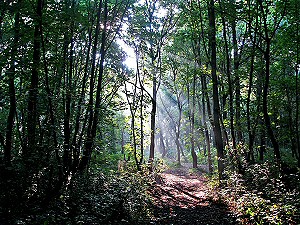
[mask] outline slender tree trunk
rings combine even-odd
[[[105,0],[104,3],[103,28],[101,37],[100,58],[100,59],[97,84],[96,95],[95,105],[94,109],[94,113],[91,114],[92,118],[90,118],[91,128],[90,132],[88,135],[84,149],[83,156],[79,166],[80,170],[82,170],[86,168],[89,162],[91,157],[92,151],[94,145],[94,141],[96,134],[98,122],[100,111],[101,95],[102,89],[102,85],[104,69],[105,49],[106,44],[107,26],[107,17],[108,15],[107,0]],[[92,91],[91,96],[93,99],[93,93]],[[100,7],[101,5],[102,1],[101,3],[100,1]],[[101,9],[99,6],[99,10]]]
[[[209,35],[211,51],[211,73],[213,85],[213,114],[215,141],[217,150],[218,162],[218,167],[219,179],[222,179],[224,168],[224,155],[223,144],[221,128],[220,123],[220,111],[219,100],[218,83],[216,58],[216,38],[215,15],[215,11],[214,0],[210,0],[209,3],[208,10],[209,24],[210,30]]]
[[[58,163],[60,166],[60,158],[58,148],[58,142],[56,128],[55,114],[53,104],[52,98],[53,96],[52,92],[50,88],[49,79],[49,74],[48,65],[46,57],[46,50],[44,36],[42,26],[41,29],[41,42],[43,54],[43,61],[45,76],[45,88],[47,93],[48,105],[49,109],[48,109],[50,116],[51,131],[53,139],[55,156]]]
[[[276,159],[277,163],[280,163],[281,159],[280,151],[278,142],[277,141],[272,128],[271,123],[270,117],[268,113],[268,95],[270,79],[270,67],[271,43],[272,35],[270,38],[269,33],[266,11],[264,9],[262,0],[259,0],[259,4],[260,8],[263,18],[264,36],[266,47],[265,51],[262,53],[264,53],[265,63],[265,80],[263,88],[263,110],[264,120],[268,134],[271,140],[273,147],[274,151],[274,155]]]
[[[180,144],[180,140],[178,140],[178,144],[181,152],[182,157],[183,157],[185,162],[187,162],[187,159],[184,152],[184,149],[181,143]]]
[[[261,133],[260,137],[260,141],[259,156],[259,160],[262,161],[264,160],[264,153],[266,149],[266,137],[265,130],[263,127]],[[263,122],[261,118],[260,122],[263,126]]]
[[[137,155],[137,141],[135,129],[135,119],[134,114],[132,109],[131,112],[131,118],[132,116],[131,122],[131,126],[133,142],[133,153],[135,161],[136,166],[138,171],[140,171],[140,167],[139,162]]]
[[[263,112],[265,124],[272,143],[274,150],[274,154],[277,161],[278,162],[280,162],[281,158],[279,147],[279,145],[275,137],[273,130],[271,126],[271,122],[270,117],[268,113],[268,98],[267,100],[269,87],[270,77],[270,40],[267,35],[266,39],[266,43],[265,60],[265,81],[263,89]]]
[[[90,58],[90,53],[92,45],[92,30],[93,29],[89,28],[88,35],[88,44],[87,48],[86,59],[84,69],[84,73],[82,82],[81,91],[76,112],[76,116],[74,128],[74,132],[72,142],[72,151],[73,163],[72,168],[73,166],[73,171],[74,173],[77,169],[79,162],[79,157],[80,151],[79,153],[80,143],[78,138],[80,127],[80,119],[82,115],[82,104],[84,101],[86,89],[88,78],[88,74]],[[83,122],[82,126],[82,130],[84,130],[87,123]],[[83,120],[86,121],[86,119]]]
[[[182,109],[183,107],[180,101],[180,94],[177,93],[176,96],[177,106],[179,114],[177,124],[171,114],[168,110],[166,106],[163,101],[161,101],[164,108],[169,117],[172,122],[172,126],[175,134],[175,142],[177,150],[177,161],[179,165],[181,162],[181,152],[184,157],[184,153],[181,145],[179,140],[180,136],[181,123],[182,117]],[[175,82],[176,77],[175,79],[175,75],[173,81]]]
[[[295,120],[296,128],[296,138],[297,142],[298,156],[298,167],[300,167],[300,143],[299,126],[299,101],[300,97],[299,94],[299,77],[298,73],[299,73],[298,69],[296,69],[296,122]],[[299,62],[296,64],[299,65]]]
[[[126,85],[125,83],[125,87],[127,102],[128,102],[131,116],[131,133],[132,131],[131,137],[132,137],[131,141],[133,149],[133,154],[136,166],[138,171],[140,171],[141,170],[140,165],[137,154],[137,141],[136,132],[135,117],[137,108],[136,104],[138,104],[135,102],[137,94],[137,88],[138,76],[135,76],[135,81],[133,90],[133,94],[134,98],[132,102],[130,102],[128,90]]]
[[[12,146],[12,139],[14,123],[14,120],[16,112],[16,97],[14,80],[15,78],[15,58],[17,54],[19,38],[20,20],[20,14],[18,11],[15,16],[14,32],[13,45],[11,51],[11,62],[10,67],[7,72],[8,79],[9,95],[9,112],[7,120],[6,133],[4,151],[4,162],[6,167],[9,167],[11,165],[11,161],[12,153],[11,154]],[[17,3],[20,4],[20,1]]]
[[[236,123],[237,138],[236,143],[239,142],[241,142],[243,139],[241,128],[240,119],[241,114],[240,111],[241,93],[240,88],[241,90],[240,83],[240,78],[238,72],[240,62],[239,58],[238,49],[237,37],[236,28],[236,19],[234,18],[233,17],[231,22],[232,32],[232,38],[234,57],[234,68],[233,73],[234,71],[235,83],[236,103],[235,105],[236,109],[236,113],[235,117]],[[235,4],[236,4],[235,0],[231,0],[231,4],[233,5],[234,9],[234,11],[233,15],[237,14],[236,13],[236,8]]]
[[[182,108],[179,97],[177,95],[177,102],[179,113],[178,121],[177,125],[176,134],[176,138],[175,142],[177,147],[177,159],[179,165],[181,163],[180,150],[180,145],[179,141],[180,135],[181,124],[182,112]]]
[[[3,32],[2,27],[4,15],[6,8],[3,3],[5,2],[2,0],[2,3],[3,7],[0,11],[0,41],[2,41],[3,36]],[[0,71],[1,73],[1,68]]]
[[[293,121],[293,115],[292,102],[293,102],[289,92],[289,87],[286,87],[286,93],[287,101],[288,99],[287,105],[288,121],[288,125],[290,136],[289,134],[291,145],[292,156],[298,159],[297,144],[296,136],[295,134],[296,132],[293,125],[295,121]]]
[[[205,100],[209,99],[208,98],[206,83],[205,75],[203,73],[201,76],[202,95],[201,99],[202,101],[202,122],[204,126],[204,133],[207,149],[207,159],[208,163],[209,173],[212,173],[212,168],[211,149],[211,144],[208,127],[208,121],[206,121],[209,119],[210,120],[211,115],[210,106],[210,102],[208,101],[206,102],[207,104],[207,113],[206,112]],[[207,120],[206,114],[207,114],[208,114],[208,118]]]
[[[65,104],[64,109],[65,107],[64,120],[64,149],[63,162],[65,170],[66,171],[68,170],[71,165],[70,158],[71,160],[70,149],[71,129],[70,130],[71,109],[72,91],[73,63],[73,53],[74,43],[73,36],[74,22],[72,22],[71,25],[70,35],[71,35],[69,42],[70,42],[70,52],[68,58],[69,56],[69,70],[67,74],[66,75],[65,81],[66,95],[66,99],[64,103]],[[73,1],[71,7],[73,11],[74,9],[74,3]]]
[[[150,132],[151,130],[150,137],[150,152],[149,159],[150,163],[152,163],[154,159],[155,141],[155,130],[156,112],[156,108],[157,90],[157,79],[156,74],[153,74],[153,81],[152,86],[153,84],[152,91],[153,93],[151,101],[152,103],[151,115],[151,119]]]
[[[227,36],[226,25],[224,16],[222,16],[223,30],[223,35],[225,47],[226,61],[226,71],[228,84],[229,100],[229,105],[230,123],[230,131],[232,143],[232,145],[235,152],[236,146],[235,130],[234,125],[234,120],[233,101],[233,94],[232,81],[230,67],[230,61],[228,45]]]
[[[160,147],[162,154],[162,158],[164,158],[165,157],[167,153],[164,141],[162,130],[160,129],[159,135],[160,139]]]
[[[250,68],[249,75],[249,86],[247,94],[246,110],[247,118],[247,126],[249,139],[249,143],[248,145],[249,151],[247,155],[246,160],[248,162],[250,162],[254,160],[253,149],[255,135],[254,134],[255,131],[251,128],[251,124],[250,109],[250,105],[252,89],[253,81],[254,63],[254,51],[251,56]]]
[[[168,140],[172,137],[168,136],[170,137],[166,136],[165,142],[166,150],[166,154],[168,154],[168,152],[170,149],[170,143],[169,145],[170,140]]]
[[[141,88],[141,92],[140,107],[140,160],[139,162],[141,165],[144,159],[144,117],[143,113],[144,109],[143,111],[144,99],[144,90],[145,89]],[[139,75],[140,85],[141,83],[141,79]]]
[[[197,155],[195,151],[195,107],[196,101],[195,103],[196,93],[196,75],[197,74],[193,73],[193,77],[192,94],[192,101],[191,118],[191,153],[193,161],[193,168],[197,168]]]
[[[100,54],[101,58],[100,59],[100,63],[99,67],[97,84],[96,95],[95,106],[95,110],[92,129],[92,138],[93,142],[96,135],[97,128],[99,117],[100,111],[101,95],[102,89],[102,85],[104,70],[104,62],[106,53],[105,49],[106,45],[107,33],[107,23],[108,9],[108,5],[107,0],[105,0],[104,3],[104,12],[103,23],[104,25],[101,38],[101,43]],[[90,150],[89,157],[91,156],[91,148]]]
[[[247,94],[246,108],[247,122],[247,127],[249,139],[249,143],[248,145],[249,151],[246,157],[246,161],[249,162],[253,162],[254,160],[253,148],[255,136],[255,127],[253,128],[251,128],[250,106],[250,104],[252,91],[253,79],[254,68],[255,50],[256,36],[256,32],[255,32],[253,40],[253,45],[252,50],[250,63],[249,80],[249,86]]]
[[[140,165],[143,163],[144,159],[144,114],[144,89],[143,87],[144,83],[144,79],[142,79],[140,72],[139,65],[139,61],[138,46],[136,46],[136,77],[137,75],[136,79],[139,81],[140,91],[140,97],[139,102],[140,112],[140,156],[138,169],[140,170]],[[137,85],[137,84],[138,83],[134,84]],[[137,88],[136,85],[135,88]]]
[[[213,171],[212,167],[211,150],[210,135],[209,137],[208,123],[206,115],[205,102],[205,95],[202,89],[202,98],[201,96],[202,102],[202,123],[204,127],[204,135],[207,148],[207,161],[208,163],[209,173],[212,173]],[[202,88],[203,88],[203,84],[202,83]],[[202,78],[201,81],[202,82]]]
[[[175,142],[177,149],[177,162],[179,166],[181,163],[181,153],[180,155],[181,152],[179,140],[179,138],[177,134],[176,132],[176,137]]]
[[[90,83],[89,88],[90,86],[89,94],[88,113],[89,114],[88,118],[87,137],[86,144],[90,145],[90,143],[89,143],[92,135],[92,129],[94,113],[93,109],[94,101],[94,92],[95,80],[96,60],[97,49],[99,36],[100,34],[100,22],[101,12],[103,4],[102,0],[100,0],[98,9],[97,13],[96,24],[94,41],[92,51],[91,67],[90,78]]]
[[[300,52],[299,45],[299,23],[297,23],[297,38],[298,36],[297,43],[297,50],[296,69],[295,67],[296,73],[296,110],[296,117],[295,121],[296,129],[296,135],[298,154],[298,167],[300,167],[300,142],[299,125],[300,127],[299,120],[299,103],[300,99],[299,86],[299,67],[300,63],[299,50]],[[298,14],[299,16],[299,12],[298,10]],[[298,3],[297,5],[299,5]]]
[[[156,122],[157,100],[157,94],[161,79],[162,72],[161,65],[162,65],[161,58],[161,50],[163,46],[165,37],[166,37],[175,24],[173,21],[173,13],[167,13],[168,15],[165,21],[161,20],[161,22],[155,22],[155,15],[158,11],[157,6],[161,3],[158,1],[146,1],[147,12],[146,12],[149,31],[145,31],[150,34],[149,38],[148,43],[150,43],[149,54],[151,61],[151,65],[152,69],[151,73],[152,83],[152,96],[151,100],[152,106],[150,116],[150,142],[149,161],[150,165],[153,162],[155,153],[155,144]],[[149,170],[152,170],[151,166]]]
[[[39,73],[40,59],[41,49],[40,51],[41,43],[41,31],[40,29],[42,21],[43,0],[38,0],[37,5],[36,12],[37,16],[34,33],[33,50],[33,60],[31,77],[28,101],[28,105],[27,109],[28,111],[27,126],[27,145],[26,149],[23,153],[26,159],[35,152],[37,139],[36,140],[37,115],[38,93]]]

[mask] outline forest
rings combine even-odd
[[[21,224],[216,224],[300,224],[300,120],[299,116],[300,94],[300,0],[0,0],[0,225]]]

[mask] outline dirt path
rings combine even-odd
[[[232,214],[224,204],[212,200],[208,193],[209,191],[206,184],[206,180],[200,173],[194,174],[189,173],[188,167],[182,167],[180,168],[166,171],[161,174],[161,178],[151,192],[155,202],[155,208],[154,212],[156,220],[151,223],[154,224],[176,224],[181,225],[188,224],[192,225],[203,224],[210,224],[220,225],[237,224]]]

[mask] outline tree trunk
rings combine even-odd
[[[296,70],[296,107],[296,117],[295,121],[296,131],[296,135],[298,154],[298,167],[300,167],[300,142],[299,125],[300,127],[299,120],[299,103],[300,99],[299,86],[299,67],[300,63],[299,50],[300,52],[299,45],[299,38],[297,40],[297,53],[296,66],[295,70]],[[299,37],[299,27],[299,23],[297,23],[297,37]]]
[[[180,145],[179,141],[180,135],[181,124],[182,112],[182,105],[181,105],[179,96],[177,94],[177,104],[179,112],[179,116],[177,125],[176,138],[177,151],[178,157],[177,159],[179,164],[181,163],[180,152]]]
[[[263,1],[259,0],[259,4],[263,19],[264,35],[265,45],[266,43],[266,49],[263,51],[265,60],[265,79],[263,89],[263,110],[264,120],[267,131],[272,143],[274,150],[274,155],[276,160],[280,165],[281,157],[280,152],[279,145],[274,134],[273,130],[271,126],[271,122],[270,117],[268,113],[268,95],[270,79],[270,62],[271,46],[271,42],[272,36],[269,35],[269,29],[268,25],[266,12],[263,7]]]
[[[45,44],[44,35],[42,27],[41,28],[41,42],[43,54],[43,61],[45,76],[45,87],[47,94],[48,105],[49,109],[48,109],[50,116],[51,131],[53,139],[55,156],[58,163],[60,166],[60,159],[58,147],[58,142],[56,128],[55,114],[52,100],[53,94],[50,88],[49,79],[49,72],[48,65],[46,57],[46,51]]]
[[[160,149],[162,154],[162,158],[164,158],[166,155],[167,154],[165,145],[162,131],[160,128],[159,136],[160,134],[159,138],[160,136]]]
[[[233,94],[232,81],[230,67],[230,61],[228,45],[227,36],[226,25],[224,16],[222,16],[223,32],[223,36],[225,47],[224,45],[226,57],[226,70],[228,86],[229,98],[229,106],[230,124],[230,129],[231,139],[232,143],[233,151],[236,151],[236,142],[235,133],[234,120],[233,101]]]
[[[249,151],[246,157],[246,161],[249,162],[253,161],[254,160],[253,153],[253,149],[255,134],[254,136],[255,130],[255,128],[251,128],[250,106],[251,97],[253,81],[254,63],[255,54],[254,43],[253,45],[250,63],[249,80],[249,86],[247,94],[246,108],[247,122],[247,127],[249,139],[248,145]],[[253,41],[255,42],[256,34]]]
[[[151,132],[150,137],[150,149],[149,162],[152,163],[154,159],[155,141],[155,132],[156,126],[155,128],[156,116],[156,110],[157,90],[157,79],[156,74],[153,74],[153,81],[152,85],[153,85],[152,89],[153,93],[151,101],[152,103],[151,115],[151,119],[150,132]]]
[[[88,77],[88,73],[90,60],[90,53],[92,45],[92,30],[93,29],[89,28],[88,35],[88,43],[86,57],[84,68],[84,72],[81,89],[80,95],[76,112],[76,116],[73,135],[72,144],[73,163],[72,168],[73,166],[73,171],[74,173],[77,169],[79,162],[79,154],[80,154],[79,150],[80,142],[79,143],[80,138],[77,138],[77,136],[81,136],[83,135],[79,135],[80,125],[81,124],[80,119],[82,115],[82,103],[84,102],[85,98],[85,94],[87,86]],[[82,125],[82,130],[84,130],[86,126],[86,119],[84,119],[84,121]],[[86,113],[86,117],[84,118],[87,118],[88,113]]]
[[[13,45],[11,51],[11,62],[10,67],[7,72],[6,75],[8,76],[9,96],[9,104],[10,104],[8,117],[7,120],[6,135],[5,139],[4,154],[4,162],[6,167],[9,167],[11,164],[11,160],[12,154],[11,156],[12,144],[12,139],[14,123],[14,120],[16,112],[16,101],[15,86],[14,82],[15,76],[15,58],[17,54],[19,38],[20,20],[20,14],[18,11],[15,16],[14,33]]]
[[[196,101],[195,103],[196,93],[196,75],[197,74],[193,73],[193,77],[192,94],[192,101],[191,118],[191,153],[193,161],[193,168],[197,168],[197,155],[195,151],[195,107]]]
[[[137,141],[136,132],[135,117],[137,108],[136,104],[138,104],[135,102],[137,94],[137,86],[138,78],[139,77],[135,76],[135,81],[134,85],[133,94],[134,98],[132,102],[130,102],[129,95],[130,95],[126,85],[125,83],[125,90],[127,101],[128,102],[131,116],[131,133],[132,131],[131,138],[132,136],[131,142],[133,149],[133,154],[135,162],[138,171],[139,170],[140,172],[140,163],[138,159],[137,152]]]
[[[40,51],[41,43],[41,29],[40,31],[42,20],[42,16],[43,2],[42,0],[38,0],[37,3],[36,14],[37,12],[37,20],[35,26],[33,46],[33,60],[31,77],[28,101],[28,105],[27,110],[28,110],[27,125],[27,147],[23,153],[26,160],[28,160],[29,155],[35,152],[36,148],[36,142],[37,142],[36,138],[37,116],[38,93],[39,73],[40,58],[41,50]]]
[[[266,149],[265,129],[263,127],[261,133],[260,137],[260,141],[259,156],[259,160],[262,161],[264,160],[264,153]],[[263,121],[261,121],[261,122],[263,126]]]
[[[73,67],[73,50],[74,46],[73,35],[73,30],[74,24],[72,21],[70,33],[71,37],[68,38],[68,42],[70,42],[70,52],[68,58],[69,56],[69,70],[67,74],[66,72],[65,84],[66,94],[66,98],[64,102],[64,106],[65,110],[64,115],[64,149],[63,162],[65,171],[67,171],[71,165],[70,158],[71,160],[70,149],[70,145],[71,131],[70,127],[71,107],[71,103],[72,93],[71,95],[72,87]],[[71,7],[74,8],[74,3],[72,3]]]
[[[209,118],[211,116],[209,108],[206,114],[205,105],[205,101],[207,94],[206,83],[205,76],[203,73],[201,76],[202,95],[202,96],[202,117],[204,128],[204,133],[207,149],[207,159],[208,163],[209,173],[211,173],[213,172],[212,168],[211,149],[211,144],[209,134],[207,117],[206,116],[207,113]],[[208,108],[210,105],[210,104],[208,101],[207,104]]]
[[[215,141],[217,150],[218,162],[218,167],[219,179],[222,179],[224,168],[224,155],[222,135],[220,123],[220,111],[219,100],[218,83],[216,58],[216,38],[215,15],[215,11],[214,0],[210,0],[208,9],[209,25],[210,29],[209,36],[211,51],[211,73],[213,85],[213,114]]]
[[[280,163],[281,157],[279,147],[279,145],[275,137],[271,124],[270,118],[268,112],[268,99],[267,101],[269,87],[270,75],[270,40],[267,35],[266,39],[266,43],[265,60],[265,80],[263,90],[263,111],[264,119],[268,134],[269,134],[274,150],[274,155],[278,163]]]
[[[143,107],[144,99],[144,90],[145,89],[141,88],[141,92],[140,107],[140,160],[139,162],[141,165],[144,159],[144,122],[143,109],[144,105]],[[141,85],[141,79],[139,75],[139,80]],[[138,71],[138,68],[137,69]]]
[[[235,103],[236,110],[235,121],[236,119],[236,124],[237,138],[236,143],[241,142],[243,139],[241,128],[240,120],[241,112],[240,114],[241,109],[240,108],[241,96],[240,89],[241,89],[240,84],[240,78],[238,72],[240,61],[239,63],[238,47],[236,29],[236,23],[235,18],[232,18],[231,27],[232,25],[232,39],[234,51],[234,69],[233,71],[235,76],[235,82],[236,104]],[[232,2],[234,9],[234,16],[236,13],[235,4],[235,0],[232,1]]]
[[[235,16],[231,18],[232,36],[233,51],[234,59],[234,65],[233,72],[235,80],[235,84],[236,102],[235,106],[236,108],[236,113],[235,117],[236,123],[236,133],[237,131],[236,143],[243,141],[243,135],[241,129],[240,116],[241,118],[241,108],[240,104],[241,100],[241,94],[240,77],[238,71],[240,64],[240,59],[241,57],[238,52],[238,43],[237,39],[236,22],[236,18]],[[236,15],[236,0],[230,0],[230,2],[234,10],[232,15]]]
[[[81,170],[85,169],[89,162],[91,157],[93,147],[97,129],[98,121],[100,110],[101,94],[102,88],[102,84],[104,69],[105,49],[106,42],[107,28],[107,19],[108,13],[107,4],[107,0],[105,0],[104,3],[103,27],[101,39],[100,56],[99,71],[97,83],[96,96],[94,111],[92,108],[91,111],[89,125],[90,130],[88,132],[87,138],[84,149],[83,155],[80,164],[79,169]],[[93,92],[94,90],[92,89],[90,94],[90,98],[93,98]],[[100,0],[99,12],[100,10],[101,12],[102,0]],[[95,41],[95,45],[97,43],[96,39]],[[97,56],[93,54],[93,57]],[[98,26],[99,22],[97,25]]]

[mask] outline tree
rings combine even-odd
[[[164,87],[168,88],[169,94],[168,91],[165,95],[167,100],[168,98],[171,102],[171,106],[167,106],[164,102],[165,100],[161,98],[161,105],[162,103],[164,109],[171,121],[171,127],[172,127],[175,134],[175,142],[177,149],[177,161],[179,165],[181,162],[181,155],[182,147],[180,143],[180,138],[181,134],[182,124],[183,108],[185,104],[181,82],[182,82],[181,78],[179,75],[179,70],[177,62],[171,58],[167,58],[169,62],[172,62],[170,66],[170,72],[171,73],[167,74],[172,76],[170,78],[169,75],[167,79],[163,81]],[[176,105],[177,111],[177,113],[171,112],[170,107],[171,109],[175,106],[172,105]],[[178,117],[175,121],[174,117]]]
[[[279,147],[279,145],[274,134],[271,124],[270,118],[268,112],[268,101],[267,103],[270,78],[271,51],[271,42],[274,37],[275,34],[280,25],[282,19],[285,13],[285,5],[282,14],[274,15],[274,18],[271,20],[274,21],[274,24],[268,24],[268,17],[269,11],[272,6],[267,3],[265,6],[261,0],[259,2],[258,0],[260,10],[262,14],[263,28],[263,38],[265,41],[265,49],[260,48],[264,55],[265,63],[265,79],[263,89],[263,112],[265,124],[273,146],[274,150],[274,154],[276,158],[277,161],[280,162],[281,158]],[[269,30],[272,28],[269,26],[273,26],[273,30]],[[285,2],[284,5],[286,4]]]
[[[210,44],[210,52],[211,58],[210,62],[211,68],[211,73],[213,85],[213,109],[214,129],[215,139],[217,151],[218,161],[218,167],[219,179],[222,179],[224,167],[224,153],[220,122],[220,108],[219,103],[218,80],[217,74],[216,53],[216,38],[215,15],[215,10],[214,1],[210,0],[208,4],[208,8],[209,26],[210,30],[209,34]]]
[[[175,24],[174,17],[174,5],[169,2],[163,3],[157,0],[155,1],[147,1],[143,4],[139,3],[136,8],[134,15],[131,19],[132,26],[129,31],[136,39],[140,39],[143,43],[143,45],[148,56],[148,69],[150,77],[152,83],[150,123],[151,130],[150,139],[150,149],[149,160],[151,163],[154,159],[155,140],[156,124],[157,94],[160,83],[161,69],[161,59],[162,49],[166,41],[166,39],[169,33],[173,28]],[[160,17],[158,12],[163,9],[166,11],[165,16]]]

